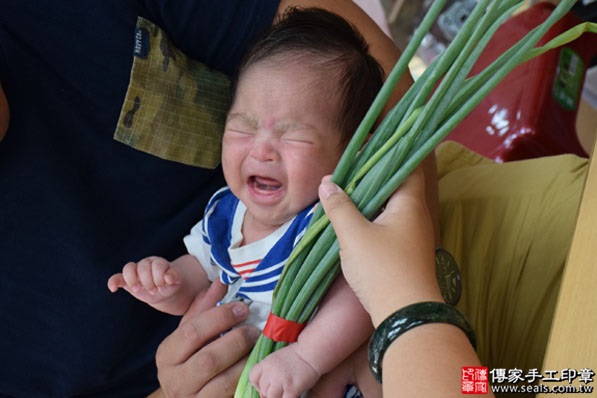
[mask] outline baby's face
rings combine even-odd
[[[272,231],[318,199],[318,184],[324,175],[332,173],[342,153],[341,134],[334,122],[338,109],[336,93],[328,89],[319,75],[304,67],[295,65],[278,67],[267,63],[258,63],[245,72],[238,85],[235,102],[228,115],[223,142],[222,162],[225,178],[232,191],[247,207],[245,222],[252,221],[252,225]]]

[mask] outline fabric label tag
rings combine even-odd
[[[135,39],[134,52],[134,56],[143,58],[147,58],[149,51],[149,33],[147,29],[143,27],[139,27],[137,26],[135,30]]]

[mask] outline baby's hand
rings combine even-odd
[[[262,397],[273,398],[277,398],[300,397],[303,392],[307,391],[316,384],[321,375],[297,353],[293,344],[276,351],[269,355],[263,360],[254,366],[250,373],[250,380],[253,385],[259,392]]]
[[[152,256],[139,261],[138,263],[130,262],[125,265],[122,272],[111,276],[108,281],[108,287],[111,292],[116,292],[119,288],[123,288],[136,298],[153,306],[167,300],[175,294],[180,286],[181,278],[179,271],[163,258]]]

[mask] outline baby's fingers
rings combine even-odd
[[[135,293],[139,291],[141,287],[138,275],[138,268],[137,264],[133,262],[129,262],[123,267],[123,271],[122,273],[125,284],[125,288],[131,292]]]
[[[107,285],[109,290],[114,293],[115,292],[121,287],[125,287],[126,283],[122,274],[118,273],[111,276],[108,280]]]
[[[156,290],[158,285],[154,280],[154,268],[157,263],[154,258],[147,258],[138,262],[136,272],[139,282],[148,293],[154,294]],[[163,284],[163,280],[161,283]]]
[[[262,377],[263,371],[263,367],[261,364],[257,363],[251,370],[249,374],[249,379],[254,388],[258,390],[261,394],[265,393],[265,389],[261,379]]]
[[[163,279],[166,285],[172,286],[175,285],[179,284],[182,280],[181,274],[180,274],[179,270],[173,267],[171,267],[165,271]]]
[[[169,262],[165,260],[160,258],[153,259],[152,269],[151,267],[152,272],[153,282],[156,287],[158,291],[160,291],[165,288],[176,285],[180,283],[182,279],[179,270],[172,266]]]

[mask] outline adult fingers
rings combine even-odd
[[[259,335],[259,331],[256,327],[247,325],[231,330],[219,338],[212,341],[192,356],[185,365],[179,376],[196,383],[196,391],[199,397],[222,397],[233,396],[238,380],[243,369],[246,358],[254,345]],[[224,394],[224,390],[229,392]]]
[[[229,398],[233,397],[239,380],[246,363],[247,356],[234,364],[213,378],[205,385],[201,389],[197,394],[197,398],[211,398],[216,397]]]
[[[216,306],[219,301],[223,298],[227,291],[227,286],[218,280],[214,280],[206,292],[199,293],[191,304],[187,312],[182,318],[181,323],[186,322],[187,319],[192,318],[205,311]]]
[[[236,302],[216,307],[214,307],[195,316],[187,318],[185,322],[181,322],[178,328],[173,331],[159,346],[156,358],[159,364],[168,365],[178,365],[184,363],[196,352],[210,341],[225,331],[230,329],[247,318],[249,310],[245,303]]]
[[[354,237],[353,233],[361,231],[368,224],[368,220],[363,216],[345,192],[341,188],[331,181],[329,175],[323,178],[319,188],[319,194],[320,200],[326,214],[333,226],[339,241],[341,247],[345,246],[344,242]],[[347,243],[346,247],[349,247]]]
[[[248,307],[241,303],[232,303],[213,308],[183,322],[179,326],[171,335],[166,338],[158,348],[156,356],[156,363],[158,367],[158,375],[162,389],[170,395],[175,396],[190,394],[194,394],[199,391],[213,378],[232,366],[246,355],[254,343],[259,333],[254,327],[244,326],[233,330],[218,338],[224,332],[246,319],[248,315]],[[237,373],[233,372],[227,377],[235,377]]]
[[[208,346],[190,358],[188,362],[183,365],[164,369],[158,367],[158,378],[160,382],[160,389],[165,397],[185,397],[206,398],[219,397],[224,398],[233,397],[240,376],[244,368],[251,348],[255,342],[250,331],[240,328],[233,331],[221,339],[214,340],[213,352],[207,353]],[[242,343],[242,348],[233,349],[223,344],[228,344],[235,335],[241,337],[237,340]],[[227,353],[235,353],[235,355],[221,355]],[[254,328],[256,337],[259,332]],[[223,347],[217,347],[220,343]]]
[[[428,213],[425,197],[425,180],[422,168],[418,166],[403,182],[400,186],[391,196],[385,205],[383,211],[375,221],[377,224],[404,224],[400,218],[405,215],[413,214],[419,217],[418,213],[422,211]],[[428,218],[428,214],[423,214],[424,218]],[[398,212],[398,217],[395,216]]]
[[[374,222],[384,228],[386,234],[396,238],[395,249],[400,250],[400,256],[409,255],[419,257],[422,253],[433,254],[435,241],[431,239],[434,235],[432,218],[425,199],[425,180],[422,168],[418,167],[412,173],[392,195],[386,204],[383,211]],[[419,250],[411,250],[416,247]]]
[[[367,219],[361,214],[352,201],[341,188],[331,181],[331,176],[325,176],[322,180],[319,189],[319,197],[327,216],[333,225],[340,242],[348,236],[345,235],[355,236],[354,233],[360,231],[360,228],[366,227],[369,223]],[[401,221],[394,216],[396,212],[403,213],[407,212],[414,206],[421,208],[425,208],[425,181],[423,171],[419,166],[411,174],[401,185],[397,191],[390,197],[379,217],[374,221],[378,224],[385,224],[389,219],[391,224]]]

